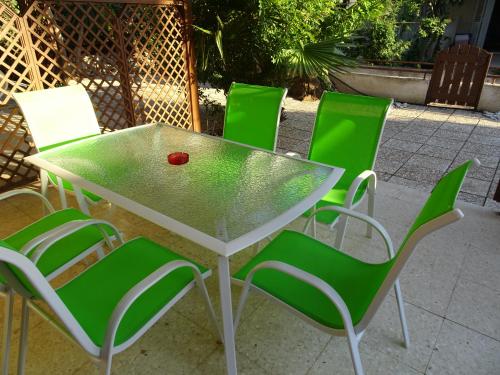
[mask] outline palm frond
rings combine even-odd
[[[322,76],[331,71],[344,72],[349,67],[355,67],[357,62],[345,56],[340,49],[342,45],[336,40],[327,40],[321,42],[302,45],[292,49],[282,50],[275,62],[285,66],[290,76],[295,77],[310,78]]]

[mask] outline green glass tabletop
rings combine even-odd
[[[344,170],[255,149],[222,139],[196,133],[165,125],[158,124],[140,126],[83,140],[36,154],[27,158],[29,162],[53,173],[120,206],[221,254],[228,255],[256,242],[284,226],[312,206],[336,184]],[[167,161],[167,154],[179,151],[189,153],[190,161],[182,166],[170,165]]]

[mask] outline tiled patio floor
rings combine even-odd
[[[425,374],[484,375],[500,374],[500,218],[489,209],[461,202],[465,216],[463,220],[433,235],[422,242],[404,270],[401,279],[412,343],[409,349],[402,348],[395,298],[390,294],[362,339],[361,356],[367,375]],[[252,295],[236,337],[240,374],[353,374],[346,339],[329,336],[309,326],[276,305],[258,296]],[[224,374],[223,351],[204,311],[201,297],[194,290],[130,348],[114,357],[113,374]],[[96,368],[83,351],[35,314],[31,317],[27,374],[97,374]],[[216,267],[216,257],[206,250],[118,208],[102,204],[92,209],[95,216],[110,219],[130,238],[143,234],[212,268]],[[378,190],[376,217],[386,226],[397,246],[425,198],[426,193],[382,181]],[[31,199],[12,198],[8,203],[0,202],[2,217],[0,236],[4,236],[41,216],[40,204]],[[364,227],[351,221],[344,250],[368,261],[381,261],[386,258],[380,238],[368,239],[356,233],[364,233]],[[236,270],[253,252],[248,249],[232,258],[231,269]],[[213,276],[208,280],[209,293],[218,307],[217,279]],[[320,228],[319,238],[331,243],[334,237],[326,228]],[[300,218],[288,227],[300,229],[304,220]],[[66,277],[85,267],[78,264]],[[234,302],[240,290],[234,287]],[[14,346],[18,338],[17,319]],[[11,374],[16,366],[11,363]],[[12,357],[13,363],[16,353],[15,348]],[[0,307],[3,312],[3,298]]]
[[[385,126],[375,167],[379,179],[429,192],[433,185],[447,170],[468,159],[476,156],[481,162],[483,167],[471,173],[464,183],[460,199],[471,203],[493,207],[500,207],[492,198],[500,177],[500,122],[488,119],[478,112],[410,105],[406,108],[392,108]],[[286,120],[281,123],[278,142],[279,151],[291,151],[306,155],[308,151],[311,134],[318,102],[301,102],[288,98],[285,105],[286,111]]]

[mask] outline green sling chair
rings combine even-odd
[[[223,138],[254,147],[271,151],[275,151],[281,112],[281,109],[288,89],[253,85],[238,83],[233,83],[230,88],[226,105]]]
[[[81,84],[73,85],[43,90],[20,93],[14,93],[13,97],[20,108],[26,121],[37,150],[43,151],[69,143],[102,134],[90,99],[85,89]],[[74,192],[73,186],[68,182],[53,174],[41,171],[42,194],[46,196],[48,182],[50,182],[57,187],[62,207],[67,209],[67,203],[65,191]],[[86,213],[88,213],[86,202],[93,204],[102,200],[99,196],[87,191],[82,191],[86,201],[81,201],[84,206],[80,208]]]
[[[57,234],[46,239],[37,249],[34,256],[28,257],[21,253],[4,241],[0,241],[0,273],[17,293],[22,296],[22,311],[18,365],[18,374],[23,375],[27,344],[29,312],[30,308],[43,316],[84,349],[88,354],[97,359],[102,374],[110,375],[112,356],[124,350],[133,344],[177,302],[196,285],[201,289],[213,322],[217,326],[213,309],[203,280],[210,275],[211,271],[144,237],[139,237],[124,243],[120,234],[111,224],[104,221],[91,219],[70,222],[59,227]],[[112,231],[120,243],[118,247],[93,265],[56,290],[50,285],[38,266],[38,260],[50,246],[55,246],[81,230],[96,227],[105,227]],[[44,302],[50,311],[37,302]]]
[[[392,103],[392,99],[347,94],[324,91],[319,105],[309,151],[308,159],[330,165],[345,168],[345,173],[335,186],[321,201],[316,204],[316,208],[332,205],[353,208],[360,203],[363,197],[368,193],[368,213],[372,218],[374,214],[376,179],[376,175],[373,169],[380,140],[388,111]],[[340,217],[338,212],[331,210],[318,212],[313,222],[313,227],[317,221],[328,224],[332,227],[338,223],[336,241],[335,246],[340,249],[347,224],[347,216]],[[372,228],[368,225],[367,234],[369,238],[372,234]]]
[[[389,253],[389,260],[379,264],[365,263],[302,233],[286,230],[282,232],[275,238],[256,256],[233,275],[233,282],[244,286],[235,318],[236,329],[250,289],[261,292],[265,295],[279,302],[301,318],[326,332],[334,335],[347,336],[351,355],[356,375],[362,375],[363,371],[358,348],[359,343],[365,330],[390,290],[395,284],[400,273],[420,240],[430,233],[463,218],[463,213],[454,205],[466,174],[472,163],[479,165],[478,160],[465,163],[450,172],[439,181],[404,239],[398,251],[394,253],[390,237],[382,225],[367,215],[338,206],[323,207],[314,211],[312,215],[329,211],[359,219],[374,227],[383,237]],[[405,342],[408,348],[409,340],[401,295],[397,292],[398,304]],[[309,218],[303,232],[307,230],[312,218]]]
[[[29,189],[19,189],[0,194],[0,201],[19,195],[35,196],[41,200],[48,214],[40,219],[3,239],[4,243],[12,249],[29,256],[34,254],[37,248],[46,238],[50,237],[59,226],[74,220],[90,219],[90,217],[73,208],[56,211],[47,199],[41,194]],[[39,270],[47,280],[51,280],[73,265],[93,252],[97,252],[100,257],[104,255],[102,248],[105,242],[103,235],[98,228],[88,227],[74,233],[50,247],[38,263]],[[0,274],[0,291],[5,297],[5,305],[3,332],[2,361],[2,374],[7,374],[8,368],[8,360],[10,349],[10,341],[12,333],[13,291]]]

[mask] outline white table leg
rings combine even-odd
[[[91,216],[90,215],[90,212],[86,200],[85,202],[85,198],[80,188],[77,186],[73,184],[73,189],[79,206],[81,211],[87,215]]]
[[[219,289],[220,293],[222,313],[223,323],[223,333],[227,374],[230,375],[237,375],[235,342],[233,320],[231,296],[231,286],[229,264],[229,258],[222,256],[218,256]]]

